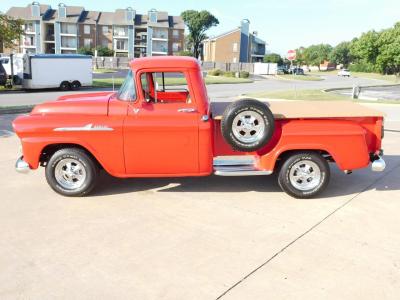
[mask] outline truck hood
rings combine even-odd
[[[32,115],[39,114],[74,114],[97,115],[108,115],[108,103],[111,97],[115,95],[115,92],[99,92],[97,93],[75,94],[71,95],[67,95],[59,97],[56,101],[52,101],[37,105],[31,112]]]

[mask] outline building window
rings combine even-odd
[[[127,27],[117,26],[115,27],[114,28],[114,35],[117,36],[127,36]]]
[[[127,42],[124,40],[117,40],[115,44],[116,46],[116,50],[122,50],[126,51],[127,49]]]
[[[92,43],[92,39],[89,39],[85,38],[84,41],[84,47],[91,47]]]
[[[103,39],[101,42],[101,45],[105,47],[108,47],[109,41],[107,39]]]
[[[179,30],[173,30],[173,37],[178,38],[179,38]]]
[[[64,34],[73,34],[75,35],[77,31],[77,29],[76,24],[66,23],[62,23],[61,26],[61,33]]]
[[[237,52],[238,50],[238,43],[233,43],[233,52]]]
[[[234,57],[233,59],[233,63],[237,63],[237,57]]]
[[[181,43],[173,43],[172,48],[173,48],[173,52],[177,52],[181,50]]]
[[[84,34],[88,34],[86,35],[90,34],[90,25],[84,25]]]
[[[102,26],[102,33],[104,34],[108,34],[109,32],[109,27],[107,26]]]
[[[35,32],[35,28],[33,23],[26,23],[25,26],[25,32]]]

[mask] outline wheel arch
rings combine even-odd
[[[39,161],[40,166],[45,166],[50,158],[56,151],[67,148],[77,148],[82,150],[90,156],[97,164],[101,169],[105,169],[97,157],[86,147],[82,145],[75,143],[52,143],[54,144],[49,144],[44,147],[40,152]]]

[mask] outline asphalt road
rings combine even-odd
[[[103,174],[94,195],[86,198],[64,198],[54,193],[46,184],[43,168],[25,175],[18,174],[13,170],[19,144],[16,137],[0,138],[0,174],[2,174],[0,212],[0,299],[272,299],[398,299],[400,287],[400,228],[399,224],[400,204],[400,123],[389,122],[384,144],[388,166],[384,173],[373,173],[368,169],[357,171],[350,175],[345,175],[334,167],[329,188],[318,199],[306,200],[293,199],[280,191],[275,176],[225,178],[221,177],[152,179],[115,179]]]
[[[210,98],[220,101],[231,101],[240,95],[248,93],[294,89],[324,89],[331,88],[350,87],[356,84],[361,86],[387,84],[385,81],[357,78],[343,78],[335,76],[325,76],[323,81],[296,81],[269,79],[258,79],[252,83],[242,84],[228,84],[230,85],[220,84],[208,85],[207,87]],[[86,92],[102,91],[111,89],[98,88],[92,89],[87,88],[76,92],[62,92],[55,90],[26,92],[22,91],[8,92],[0,92],[0,106],[27,105],[42,103],[49,100],[53,100],[62,95]]]

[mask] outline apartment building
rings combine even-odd
[[[266,42],[257,37],[257,32],[250,33],[250,20],[244,19],[239,27],[227,32],[214,37],[212,37],[203,41],[203,57],[204,61],[209,61],[229,63],[240,63],[257,62],[262,61],[266,51]]]
[[[152,9],[146,14],[137,14],[133,8],[117,9],[113,12],[86,11],[84,7],[78,6],[68,6],[62,3],[55,9],[48,5],[41,5],[37,1],[24,7],[11,7],[6,14],[11,17],[25,20],[24,33],[15,49],[6,49],[7,52],[36,53],[51,53],[60,54],[77,53],[79,48],[83,47],[94,48],[101,46],[114,50],[115,56],[140,57],[158,55],[172,55],[183,50],[184,42],[184,33],[185,27],[182,18],[178,16],[169,16],[167,12],[162,12]]]

